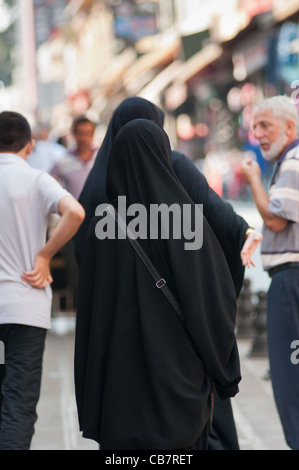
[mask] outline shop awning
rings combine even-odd
[[[166,92],[165,98],[168,109],[173,111],[183,104],[187,98],[188,95],[187,86],[188,81],[190,80],[202,70],[214,62],[222,56],[223,51],[222,47],[216,44],[211,44],[206,46],[187,61],[181,65],[172,81],[172,85]]]
[[[132,48],[126,48],[123,52],[113,59],[112,64],[108,68],[103,71],[100,81],[100,86],[105,87],[111,87],[115,85],[120,81],[122,84],[123,77],[127,70],[135,63],[136,59],[136,51]]]
[[[145,54],[138,59],[135,62],[124,75],[123,80],[123,84],[129,95],[135,95],[155,77],[156,73],[156,69],[160,67],[166,66],[177,58],[181,50],[181,43],[180,38],[177,38],[168,44],[164,45],[162,44],[152,51]]]
[[[143,88],[138,92],[138,96],[145,98],[159,105],[160,95],[168,86],[167,96],[171,97],[171,101],[175,107],[179,106],[186,98],[186,85],[188,81],[206,67],[222,56],[223,48],[217,45],[212,44],[205,47],[185,62],[181,60],[176,60],[169,65],[161,72],[157,75]]]
[[[168,66],[161,72],[145,87],[138,93],[138,97],[139,96],[153,102],[159,106],[159,95],[175,78],[179,76],[181,70],[182,64],[182,60],[176,60]]]
[[[183,64],[177,80],[176,81],[180,83],[187,83],[191,79],[203,69],[217,60],[222,56],[223,49],[220,45],[216,44],[209,44],[193,56],[187,61]]]

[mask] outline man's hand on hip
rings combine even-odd
[[[35,259],[33,271],[29,272],[24,272],[22,276],[22,280],[30,285],[35,288],[42,289],[46,289],[47,285],[52,283],[53,279],[50,272],[50,259],[42,255],[38,254]]]

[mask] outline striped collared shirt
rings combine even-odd
[[[279,217],[287,220],[288,222],[285,228],[279,232],[273,232],[264,225],[263,232],[264,236],[261,247],[261,253],[263,266],[265,270],[289,262],[299,262],[299,138],[286,149],[278,163],[271,183],[269,194],[269,211]]]

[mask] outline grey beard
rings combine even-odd
[[[282,152],[287,142],[287,136],[283,133],[285,132],[280,132],[280,133],[276,141],[271,146],[270,150],[266,151],[261,150],[262,155],[265,160],[270,161],[271,161],[277,158]]]

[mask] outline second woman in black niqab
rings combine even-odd
[[[197,444],[208,425],[210,410],[210,388],[211,378],[222,400],[237,394],[240,375],[239,357],[234,332],[236,316],[235,288],[224,255],[209,226],[203,218],[203,247],[198,250],[185,250],[185,239],[141,239],[140,243],[177,298],[184,315],[184,325],[171,305],[156,286],[146,268],[128,241],[116,239],[97,240],[95,231],[99,218],[95,217],[91,223],[81,267],[75,350],[75,372],[76,396],[80,426],[84,437],[98,441],[104,450],[148,450],[200,449]],[[150,204],[180,205],[181,210],[186,204],[195,207],[171,168],[171,150],[167,135],[158,125],[147,120],[136,120],[124,126],[115,140],[110,156],[107,177],[107,193],[111,203],[121,196],[126,196],[128,206],[137,203],[142,204],[150,214]]]
[[[151,120],[155,122],[161,127],[163,127],[165,114],[161,109],[151,102],[140,97],[128,97],[122,101],[113,113],[103,142],[99,150],[93,167],[89,174],[79,198],[79,201],[84,208],[86,215],[85,219],[75,237],[75,253],[78,264],[80,264],[83,249],[89,224],[95,214],[95,210],[99,204],[107,201],[106,188],[106,182],[107,170],[110,152],[115,138],[120,129],[126,124],[133,120],[141,118]]]

